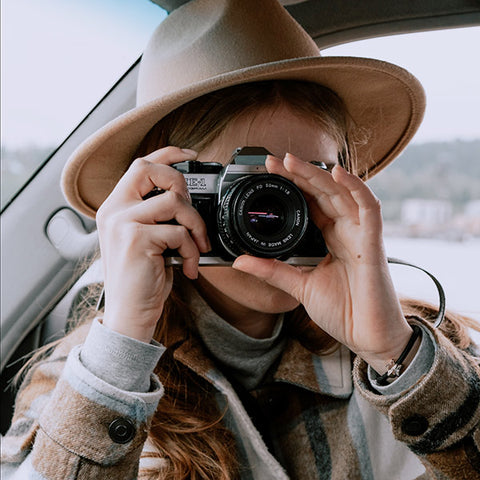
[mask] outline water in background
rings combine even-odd
[[[385,243],[388,256],[402,259],[426,269],[438,279],[444,288],[446,295],[447,308],[469,316],[480,322],[480,238],[462,242],[457,242],[433,239],[401,238],[392,238],[386,237]],[[427,275],[410,267],[391,265],[391,271],[396,289],[400,295],[426,300],[438,305],[438,295],[435,285]],[[480,333],[473,331],[473,337],[480,344]]]

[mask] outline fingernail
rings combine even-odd
[[[332,168],[331,172],[334,177],[335,177],[339,174],[342,175],[348,173],[341,165],[337,164]]]
[[[232,268],[239,270],[242,270],[242,257],[237,257],[233,263],[232,266]]]
[[[206,251],[208,252],[212,250],[212,246],[210,241],[208,237],[206,239],[206,246],[207,250]]]
[[[188,268],[184,267],[184,273],[189,279],[194,280],[198,279],[198,264],[196,267]]]
[[[208,238],[208,237],[202,240],[201,241],[201,245],[200,245],[202,253],[207,253],[211,251],[212,249],[212,247],[210,241]]]
[[[181,151],[190,157],[195,157],[195,159],[198,155],[198,152],[194,151],[196,150],[188,149],[181,149]]]
[[[290,158],[294,160],[295,161],[301,161],[300,159],[291,153],[289,152],[288,151],[285,155],[285,159],[288,158]]]
[[[187,278],[190,278],[192,280],[197,280],[198,278],[198,272],[197,272],[190,274],[191,275]]]

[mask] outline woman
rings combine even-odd
[[[452,315],[440,333],[427,322],[432,313],[418,304],[401,307],[389,275],[383,245],[379,202],[360,178],[374,173],[391,161],[413,135],[423,111],[423,94],[416,80],[397,67],[363,59],[320,60],[310,39],[276,2],[266,2],[259,13],[252,2],[228,1],[214,9],[208,0],[197,0],[179,9],[157,30],[144,55],[138,90],[138,107],[93,136],[74,155],[64,171],[64,191],[74,207],[97,218],[105,280],[105,309],[96,319],[77,328],[44,361],[31,368],[18,397],[14,421],[5,441],[5,464],[13,478],[130,478],[302,478],[478,478],[480,370],[464,324]],[[183,175],[171,165],[187,160],[226,163],[235,147],[262,146],[272,153],[265,162],[268,172],[287,178],[303,190],[311,218],[322,231],[329,253],[317,267],[297,267],[275,260],[240,255],[230,267],[199,267],[199,257],[210,250],[209,232],[190,198]],[[181,271],[166,266],[165,249],[176,249],[183,260]],[[324,161],[328,171],[310,163]],[[149,196],[156,187],[162,194]]]

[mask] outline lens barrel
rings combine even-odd
[[[270,258],[276,258],[289,257],[302,239],[308,226],[308,209],[304,196],[297,186],[283,177],[272,174],[260,174],[243,177],[233,182],[223,196],[219,205],[217,218],[219,237],[224,247],[231,255],[236,256],[247,253],[256,256]]]

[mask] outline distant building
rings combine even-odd
[[[477,237],[480,237],[480,200],[474,200],[476,201],[471,201],[466,204],[462,215],[459,215],[456,221],[457,227],[461,229],[466,234]]]
[[[443,200],[411,199],[402,202],[401,213],[401,220],[404,225],[411,226],[425,227],[442,225],[450,221],[453,215],[453,209],[450,202]]]
[[[476,201],[471,201],[466,204],[464,212],[465,216],[474,219],[480,219],[480,200],[474,200]]]

